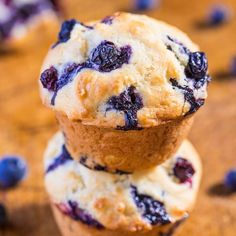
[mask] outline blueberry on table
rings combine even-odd
[[[158,0],[134,0],[135,8],[135,9],[140,10],[148,10],[153,8],[154,6],[155,8],[155,5],[157,1]]]
[[[227,21],[228,21],[230,14],[229,8],[224,5],[215,5],[210,9],[208,17],[208,23],[213,26],[216,26],[226,22]]]
[[[0,160],[0,188],[4,188],[2,189],[13,187],[15,186],[25,177],[27,170],[26,162],[22,159],[18,157],[8,156],[4,157]]]
[[[7,212],[5,207],[1,202],[0,204],[0,227],[2,227],[6,225],[7,223]]]
[[[224,181],[225,186],[230,189],[236,191],[236,169],[231,169],[233,170],[228,171],[225,176]]]

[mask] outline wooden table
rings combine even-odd
[[[41,37],[31,50],[24,50],[20,52],[0,55],[0,155],[12,153],[20,154],[26,158],[30,167],[27,179],[18,187],[5,193],[0,192],[0,201],[4,201],[9,212],[10,226],[4,229],[0,229],[0,236],[53,236],[60,235],[51,213],[48,203],[48,198],[43,187],[43,177],[42,154],[48,140],[57,129],[53,113],[42,106],[39,97],[37,80],[41,64],[47,50],[52,41],[52,35],[47,37]],[[229,169],[236,166],[236,159],[235,155],[236,149],[236,79],[225,76],[213,76],[214,80],[209,87],[209,98],[205,106],[197,113],[194,126],[189,136],[190,140],[194,143],[202,158],[204,166],[204,175],[196,207],[189,220],[182,226],[177,234],[179,236],[236,236],[236,194],[227,194],[220,184],[225,172]],[[144,13],[173,24],[190,34],[193,40],[199,43],[202,49],[208,53],[212,75],[221,74],[227,70],[230,58],[236,53],[236,19],[231,20],[230,23],[214,29],[199,26],[199,22],[203,19],[207,6],[214,1],[162,0],[161,6],[157,9]],[[93,0],[88,1],[80,0],[67,0],[69,16],[76,16],[82,21],[104,17],[115,11],[122,10],[129,11],[129,1]],[[236,1],[228,0],[228,3],[236,13]]]

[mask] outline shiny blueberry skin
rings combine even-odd
[[[17,185],[25,176],[27,171],[27,168],[26,163],[22,158],[13,156],[4,156],[0,161],[0,188],[4,188],[2,189],[13,187]]]
[[[57,81],[58,83],[58,73],[56,68],[52,66],[50,68],[45,70],[41,75],[40,80],[44,88],[48,89],[50,91],[55,91],[53,92],[57,91],[58,86]]]
[[[178,158],[177,159],[173,169],[174,176],[181,182],[179,183],[185,183],[191,181],[191,179],[195,173],[195,171],[191,163],[187,160],[183,158],[180,157]]]
[[[230,189],[236,191],[236,169],[231,169],[233,170],[228,171],[225,176],[224,181],[225,186]]]
[[[53,161],[54,162],[50,164],[46,170],[46,173],[50,173],[49,172],[54,170],[58,167],[64,164],[69,161],[73,160],[70,154],[64,144],[62,147],[61,154]]]
[[[170,217],[166,212],[164,204],[158,201],[147,195],[141,194],[140,194],[135,186],[131,186],[131,193],[135,203],[137,207],[141,212],[143,218],[148,221],[151,225],[162,225],[167,224],[171,222]]]
[[[125,130],[130,130],[141,129],[138,126],[137,111],[143,107],[143,103],[142,98],[134,86],[130,86],[123,92],[120,95],[111,97],[107,102],[108,106],[107,112],[108,111],[112,109],[119,111],[123,111],[125,116],[125,126],[123,127],[117,127],[118,129]]]
[[[185,67],[185,72],[186,76],[193,79],[198,80],[205,76],[207,72],[208,68],[208,62],[205,53],[201,52],[194,52],[189,54],[189,59],[186,69]]]
[[[126,46],[119,48],[112,42],[108,41],[102,41],[92,52],[89,60],[92,64],[94,69],[95,69],[101,72],[110,72],[116,69],[121,68],[123,64],[128,64],[132,52],[130,46]]]
[[[6,226],[8,219],[7,220],[8,216],[7,218],[7,212],[5,207],[1,202],[0,205],[0,227],[2,227]]]

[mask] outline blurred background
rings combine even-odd
[[[47,141],[57,129],[57,125],[53,113],[41,105],[38,90],[38,80],[40,68],[43,60],[49,47],[55,42],[59,28],[58,22],[66,18],[76,18],[80,21],[84,22],[96,19],[100,19],[117,11],[124,11],[145,14],[178,27],[189,35],[194,42],[198,43],[202,51],[208,54],[210,73],[213,79],[209,87],[209,97],[204,107],[197,113],[194,125],[189,136],[201,156],[204,167],[204,174],[196,207],[189,220],[184,223],[177,235],[182,236],[190,235],[195,236],[236,236],[236,197],[235,190],[227,188],[224,183],[225,174],[236,168],[236,61],[236,0],[225,1],[205,0],[115,0],[66,0],[50,1],[54,22],[48,26],[49,15],[43,25],[38,28],[25,26],[35,11],[31,8],[24,12],[19,24],[14,25],[14,17],[6,27],[4,16],[12,1],[0,0],[0,16],[0,136],[0,156],[20,156],[25,159],[28,167],[28,172],[24,180],[17,187],[0,189],[0,236],[35,236],[60,235],[51,213],[43,183],[43,170],[42,157]],[[5,222],[1,208],[1,204],[7,212],[7,222]],[[19,28],[22,36],[19,40],[14,38]],[[14,34],[8,32],[14,28]]]

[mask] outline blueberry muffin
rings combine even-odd
[[[181,221],[187,217],[194,204],[198,189],[201,175],[201,164],[198,155],[192,146],[188,141],[184,141],[177,153],[161,165],[131,174],[121,172],[113,173],[109,173],[103,168],[92,170],[86,166],[76,161],[74,161],[64,144],[64,139],[62,133],[57,133],[50,142],[45,153],[45,184],[52,203],[55,215],[63,235],[80,235],[96,235],[158,235],[163,236],[174,230]]]
[[[40,90],[43,103],[53,109],[57,113],[57,118],[66,137],[66,146],[77,160],[84,154],[93,156],[99,164],[103,164],[126,171],[133,171],[144,165],[148,167],[161,163],[174,153],[186,135],[191,123],[192,116],[204,103],[207,93],[207,85],[210,79],[207,71],[208,65],[205,53],[199,51],[197,46],[183,33],[177,29],[164,23],[145,16],[125,13],[117,13],[112,16],[106,17],[102,20],[84,24],[75,20],[69,20],[63,23],[57,41],[49,52],[42,68],[40,79]]]
[[[1,0],[0,3],[0,47],[4,49],[7,47],[12,47],[17,46],[22,43],[26,39],[35,37],[36,38],[41,36],[44,32],[50,30],[47,28],[54,28],[58,26],[57,12],[57,8],[56,1],[48,0]]]

